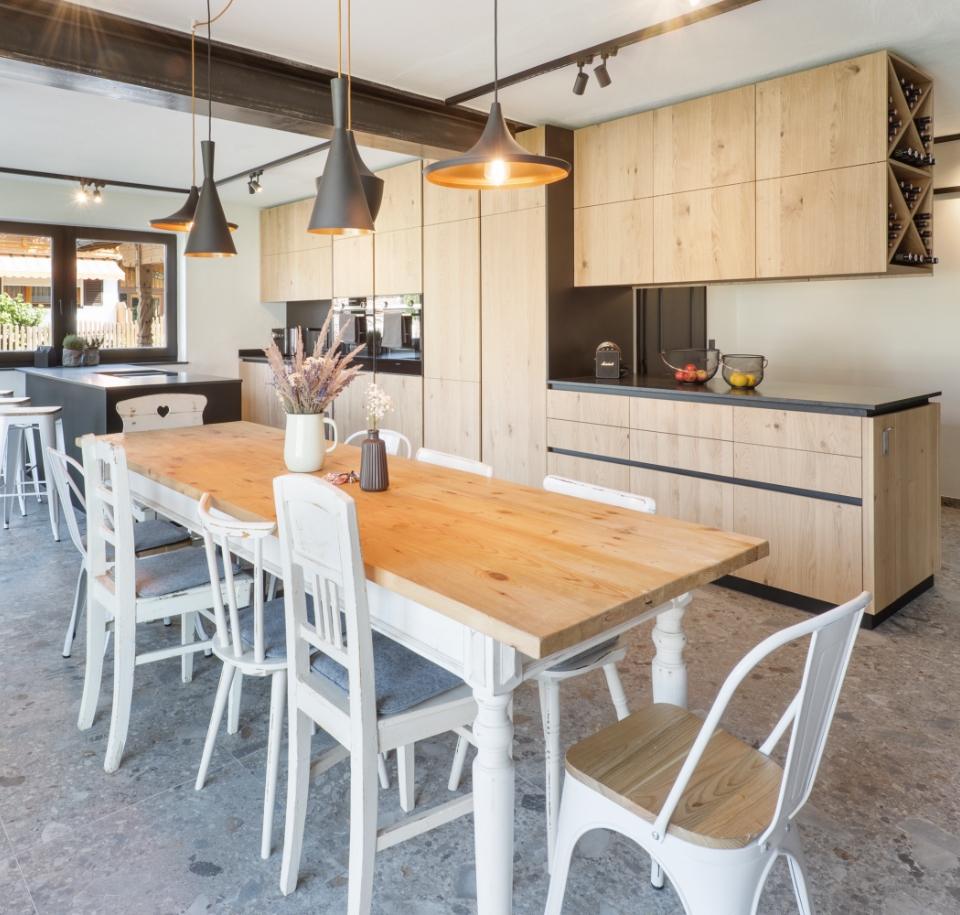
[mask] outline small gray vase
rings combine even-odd
[[[362,441],[361,450],[360,487],[363,491],[373,492],[386,491],[389,486],[386,446],[384,441],[380,439],[378,430],[368,430],[367,438]]]

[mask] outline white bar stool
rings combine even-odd
[[[58,500],[53,495],[52,472],[48,465],[47,447],[54,447],[63,452],[62,408],[58,406],[10,406],[6,403],[0,403],[0,440],[7,444],[3,491],[3,529],[9,529],[10,505],[12,499],[18,497],[18,488],[16,484],[18,463],[25,430],[39,429],[41,445],[41,458],[44,464],[45,476],[45,487],[52,531],[55,540],[60,541]],[[31,431],[28,444],[33,440]],[[41,494],[37,486],[37,495]]]

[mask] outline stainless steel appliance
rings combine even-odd
[[[422,295],[418,293],[404,295],[333,299],[332,336],[344,329],[340,350],[344,355],[362,344],[363,348],[355,359],[365,371],[393,374],[423,375],[422,335],[423,331],[423,310]]]

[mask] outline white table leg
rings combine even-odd
[[[513,692],[493,696],[484,690],[474,688],[474,695],[479,709],[473,730],[478,752],[473,765],[473,782],[478,915],[512,915],[515,768],[511,755],[513,728],[508,712]]]
[[[686,637],[683,629],[682,620],[691,597],[688,593],[673,600],[667,605],[668,609],[658,615],[652,636],[657,652],[652,664],[652,681],[654,702],[672,704],[686,709],[687,699],[687,670],[683,657],[683,651],[686,644]]]

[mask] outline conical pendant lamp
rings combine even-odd
[[[209,14],[209,0],[207,0],[208,19],[207,23],[208,33],[208,140],[201,142],[204,178],[193,222],[189,232],[184,254],[189,257],[236,257],[237,251],[230,235],[230,229],[215,185],[214,174],[215,147],[212,136],[211,37],[210,27],[212,20]]]
[[[374,232],[373,209],[378,212],[383,192],[383,181],[370,172],[362,162],[351,128],[350,89],[350,0],[348,0],[348,78],[344,80],[341,74],[340,45],[340,6],[338,2],[338,77],[331,81],[331,94],[333,106],[334,130],[322,178],[319,182],[317,196],[307,231],[313,234],[325,234],[342,236],[369,234]],[[364,182],[358,162],[366,173]]]
[[[497,0],[494,0],[494,98],[486,126],[478,142],[462,156],[436,162],[426,167],[423,172],[426,179],[436,185],[458,189],[471,189],[524,188],[549,184],[567,177],[572,167],[563,159],[536,155],[527,151],[515,141],[507,128],[498,99]]]

